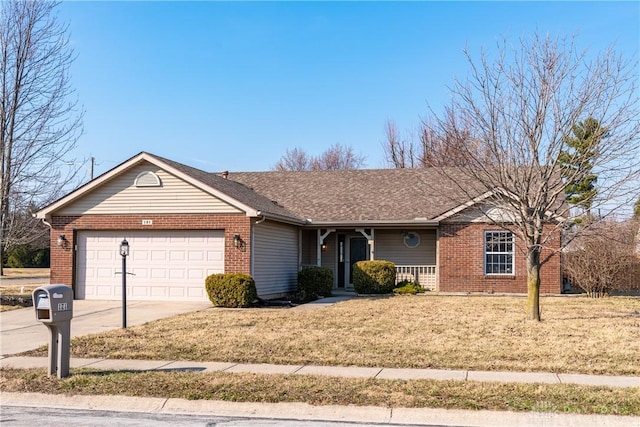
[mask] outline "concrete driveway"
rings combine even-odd
[[[49,332],[47,327],[35,319],[35,311],[32,307],[22,309],[0,312],[0,359],[12,354],[34,349],[49,342]],[[122,327],[122,316],[121,301],[100,301],[74,300],[73,305],[74,316],[71,322],[71,333],[72,337],[101,332]],[[127,301],[127,326],[141,325],[147,322],[180,314],[213,308],[210,302],[167,302]]]

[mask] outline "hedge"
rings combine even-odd
[[[302,300],[311,300],[316,299],[321,296],[328,297],[332,295],[333,281],[333,272],[330,268],[312,266],[303,268],[302,270],[298,272],[298,280],[297,293]]]
[[[257,291],[254,280],[250,275],[237,273],[228,273],[226,274],[214,274],[207,277],[205,283],[206,290],[209,298],[213,305],[219,307],[227,307],[231,308],[240,307],[249,307],[257,298]]]
[[[353,271],[353,282],[355,290],[358,294],[384,294],[391,293],[395,286],[396,273],[395,272],[395,264],[389,261],[375,260],[370,261],[360,261],[354,264]]]

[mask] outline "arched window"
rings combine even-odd
[[[162,185],[160,179],[157,174],[151,171],[144,171],[139,173],[134,182],[135,187],[159,187]]]

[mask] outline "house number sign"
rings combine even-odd
[[[149,219],[143,219],[142,221],[142,225],[151,225],[153,224],[153,220]]]

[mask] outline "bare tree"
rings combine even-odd
[[[613,291],[629,291],[640,288],[640,258],[636,254],[636,238],[640,222],[630,220],[622,222],[605,221],[584,231],[575,239],[567,250],[564,260],[564,270],[572,285],[581,289],[590,297],[601,297],[609,294]]]
[[[629,206],[630,195],[636,194],[640,176],[640,154],[639,143],[640,127],[637,82],[637,60],[625,60],[610,49],[593,56],[577,50],[572,39],[557,39],[536,34],[513,47],[505,40],[499,41],[495,52],[482,52],[477,60],[467,51],[466,56],[471,68],[467,82],[456,80],[451,88],[452,100],[447,111],[456,111],[456,116],[465,118],[464,130],[471,134],[458,136],[478,142],[483,149],[458,144],[455,148],[464,150],[468,165],[456,172],[473,180],[490,196],[486,203],[507,211],[514,221],[513,230],[522,242],[527,262],[528,290],[527,312],[530,319],[540,321],[540,272],[545,260],[541,256],[542,251],[572,217],[564,197],[567,182],[581,182],[585,172],[579,168],[570,171],[558,160],[561,152],[568,151],[567,139],[576,123],[591,117],[608,130],[606,141],[587,153],[575,152],[572,159],[574,164],[589,163],[598,178],[598,191],[590,208],[615,212],[618,207]],[[434,121],[437,133],[456,133],[457,127],[450,115],[446,114]],[[478,194],[469,192],[470,198]],[[589,157],[580,160],[581,154]]]
[[[317,157],[311,160],[311,170],[334,170],[357,169],[363,166],[365,161],[365,157],[355,153],[352,147],[347,147],[337,143]]]
[[[280,171],[329,170],[356,169],[363,166],[365,161],[365,157],[355,153],[352,147],[346,147],[339,144],[335,144],[318,156],[314,157],[310,156],[300,148],[295,148],[287,151],[286,155],[281,158],[272,169]]]
[[[310,159],[306,152],[300,148],[295,148],[291,149],[287,149],[286,154],[274,165],[273,169],[279,171],[300,171],[309,170],[310,166]]]
[[[466,167],[473,161],[469,157],[470,151],[474,154],[473,159],[483,159],[488,164],[492,161],[482,144],[472,138],[463,118],[456,116],[455,112],[447,109],[447,128],[437,128],[431,120],[423,121],[418,132],[418,137],[402,138],[396,126],[392,121],[388,121],[385,128],[386,140],[383,145],[386,160],[388,164],[396,168],[455,167]]]
[[[35,237],[30,235],[30,230],[35,228],[31,221],[19,221],[28,209],[53,200],[72,178],[74,171],[70,168],[60,168],[64,163],[63,159],[74,147],[81,130],[82,117],[69,82],[69,68],[74,58],[72,50],[69,45],[68,28],[57,21],[54,10],[58,3],[39,1],[25,1],[7,0],[0,4],[0,194],[0,260],[5,251],[18,244],[24,244]]]
[[[417,157],[415,154],[416,146],[413,141],[402,138],[396,124],[392,120],[388,120],[385,125],[385,135],[386,139],[383,144],[383,148],[385,155],[386,162],[395,168],[412,168],[416,167]]]

